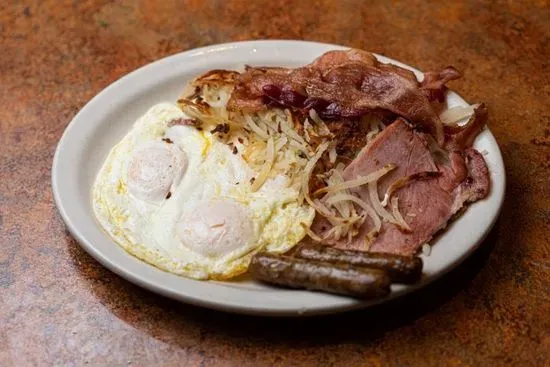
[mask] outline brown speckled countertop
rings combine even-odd
[[[4,1],[0,7],[0,366],[55,365],[80,365],[258,366],[262,365],[423,366],[477,366],[482,365],[549,366],[550,360],[550,4],[547,0],[517,1],[313,1],[270,0],[266,1],[53,1]],[[451,86],[472,101],[486,101],[490,108],[490,126],[500,145],[507,169],[508,189],[501,220],[477,253],[451,274],[422,291],[382,307],[337,316],[300,320],[255,318],[225,314],[180,304],[140,289],[108,271],[86,254],[67,232],[53,204],[50,188],[50,169],[56,143],[72,117],[94,95],[127,72],[161,57],[199,46],[228,41],[264,38],[304,39],[344,44],[381,53],[426,70],[452,64],[466,75]]]

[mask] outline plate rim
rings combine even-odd
[[[52,165],[51,176],[52,191],[55,204],[68,230],[79,245],[98,262],[111,271],[125,279],[141,287],[170,298],[197,306],[229,312],[253,315],[274,316],[305,316],[320,315],[341,312],[373,306],[410,293],[427,285],[440,278],[461,263],[475,251],[483,241],[494,226],[499,216],[504,200],[506,184],[506,177],[504,164],[498,143],[488,127],[483,132],[496,149],[497,164],[501,170],[498,184],[491,181],[491,195],[498,195],[496,208],[491,213],[492,217],[489,223],[480,234],[479,239],[458,257],[447,264],[443,270],[436,273],[414,285],[405,287],[385,298],[364,302],[354,300],[337,305],[322,305],[318,307],[297,308],[293,307],[270,308],[266,305],[262,307],[255,305],[223,303],[216,299],[207,299],[191,294],[186,294],[155,283],[148,279],[147,274],[137,274],[123,265],[118,263],[94,246],[78,228],[78,226],[69,215],[59,186],[58,177],[59,163],[69,135],[85,114],[118,84],[130,79],[150,68],[158,67],[175,59],[201,56],[206,52],[222,52],[226,50],[250,47],[272,47],[276,45],[287,46],[315,46],[328,49],[344,49],[350,47],[326,43],[291,40],[256,40],[252,41],[231,42],[211,45],[188,50],[164,57],[155,61],[148,63],[126,74],[113,82],[103,89],[87,102],[71,120],[65,129],[56,147]],[[382,55],[374,53],[377,57],[408,68],[422,74],[419,70],[409,65]],[[162,271],[128,254],[143,265]],[[293,291],[281,290],[276,293],[303,292],[312,292],[304,291]],[[465,101],[459,94],[453,91],[460,99]],[[253,290],[243,289],[241,291],[251,292]],[[493,192],[497,186],[500,192]],[[177,275],[166,273],[172,277]]]

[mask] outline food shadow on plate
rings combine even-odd
[[[177,345],[189,345],[190,339],[197,339],[190,342],[202,343],[212,334],[217,339],[240,340],[259,345],[272,344],[289,344],[302,347],[321,345],[349,340],[362,341],[374,340],[387,332],[412,323],[419,318],[444,304],[466,288],[486,264],[491,252],[499,240],[500,219],[478,249],[458,267],[420,290],[380,305],[366,309],[333,315],[299,318],[282,318],[238,315],[196,307],[171,300],[138,287],[126,281],[104,268],[87,254],[75,242],[72,252],[73,260],[83,277],[89,280],[91,291],[116,317],[155,338]]]

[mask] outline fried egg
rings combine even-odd
[[[111,150],[97,176],[92,189],[93,208],[98,221],[115,242],[131,254],[165,271],[198,279],[226,279],[245,272],[252,255],[260,250],[281,254],[290,249],[306,235],[302,224],[310,227],[315,212],[308,206],[299,204],[298,191],[288,185],[286,176],[278,175],[270,179],[257,191],[250,190],[250,182],[258,173],[253,171],[242,157],[212,135],[193,126],[177,123],[189,118],[177,107],[167,102],[153,107],[136,122],[124,138]]]

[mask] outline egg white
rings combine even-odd
[[[207,132],[200,131],[192,126],[170,126],[171,121],[188,117],[177,107],[167,102],[153,107],[137,121],[125,137],[112,149],[99,172],[92,189],[93,208],[97,218],[104,229],[120,246],[133,255],[165,271],[198,279],[226,279],[246,271],[252,254],[262,249],[270,252],[281,253],[287,251],[305,236],[305,231],[300,222],[310,226],[314,215],[312,208],[298,205],[298,191],[289,187],[285,177],[279,176],[269,180],[256,192],[251,192],[249,180],[258,174],[251,170],[239,154],[233,154],[230,148]],[[253,229],[251,235],[241,240],[236,248],[228,253],[221,253],[206,255],[204,251],[197,251],[183,245],[176,231],[177,223],[183,213],[193,213],[197,206],[209,200],[233,200],[248,210]],[[186,154],[187,166],[180,180],[172,185],[169,198],[155,201],[150,201],[137,198],[128,187],[128,164],[134,152],[149,143],[165,138]]]

